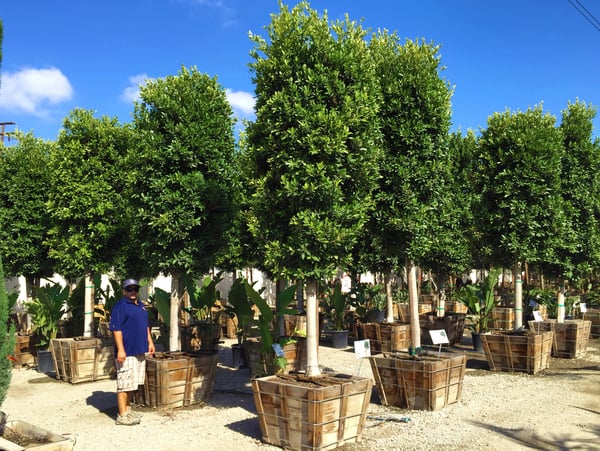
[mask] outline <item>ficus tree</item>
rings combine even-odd
[[[116,118],[102,117],[96,118],[92,110],[74,109],[65,119],[57,142],[58,148],[51,154],[49,167],[51,180],[48,202],[48,209],[52,222],[47,241],[50,255],[57,263],[57,272],[69,278],[85,276],[88,280],[87,287],[94,286],[90,279],[94,273],[102,274],[114,270],[121,271],[128,256],[128,237],[130,213],[123,190],[129,176],[128,169],[124,165],[124,157],[130,144],[130,131],[128,126],[121,125]],[[93,336],[93,316],[87,313],[84,328],[84,336]],[[85,295],[85,312],[92,312],[93,294],[90,288]]]
[[[10,277],[25,275],[29,287],[33,286],[35,279],[52,275],[53,271],[53,262],[49,255],[49,250],[45,241],[51,225],[51,218],[47,207],[48,195],[51,188],[49,165],[50,156],[56,149],[56,142],[39,139],[29,133],[18,135],[16,145],[1,148],[0,154],[0,225],[0,254],[4,262],[5,274]]]
[[[252,195],[249,228],[262,256],[262,268],[277,279],[291,279],[306,283],[307,345],[307,375],[315,375],[320,373],[317,356],[317,281],[334,276],[337,269],[347,267],[351,262],[353,248],[373,206],[370,195],[376,185],[380,152],[379,91],[374,64],[368,49],[365,30],[347,17],[343,20],[330,22],[326,12],[322,15],[310,8],[308,2],[299,2],[292,10],[280,2],[280,9],[266,29],[268,38],[251,34],[253,44],[251,67],[256,94],[256,119],[247,126],[247,147]]]
[[[133,123],[136,143],[129,153],[127,167],[128,184],[133,207],[130,213],[131,225],[136,245],[135,256],[145,264],[145,274],[151,276],[161,273],[172,276],[171,321],[169,346],[172,351],[179,348],[178,321],[182,295],[184,290],[180,283],[182,274],[197,277],[208,272],[214,265],[218,255],[227,245],[227,232],[231,228],[236,209],[237,172],[234,163],[233,113],[222,88],[215,79],[201,73],[195,68],[182,68],[177,75],[149,81],[140,89],[140,101],[135,103]]]
[[[414,350],[420,348],[420,334],[418,327],[417,295],[415,273],[415,265],[435,262],[446,271],[457,258],[454,253],[462,243],[459,231],[460,210],[452,201],[453,182],[448,150],[448,137],[451,115],[450,102],[452,91],[449,85],[441,76],[439,46],[419,41],[400,41],[396,34],[379,31],[370,42],[370,50],[376,65],[382,96],[380,115],[384,142],[378,189],[373,193],[376,204],[365,241],[370,239],[376,242],[376,252],[372,254],[373,264],[389,272],[393,263],[407,266],[411,312],[412,343]],[[388,320],[390,316],[392,305],[388,304]]]
[[[515,267],[516,281],[515,304],[515,327],[520,327],[522,323],[522,293],[521,264],[526,263],[557,263],[558,257],[556,250],[565,244],[565,238],[570,231],[565,215],[561,186],[561,164],[564,152],[561,132],[556,126],[556,117],[543,112],[541,104],[526,111],[497,113],[488,118],[487,128],[482,131],[479,141],[479,153],[476,188],[481,194],[476,217],[484,242],[491,252],[490,259],[493,264],[504,267]]]

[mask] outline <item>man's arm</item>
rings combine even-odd
[[[117,354],[116,358],[119,363],[123,363],[124,362],[126,357],[126,353],[124,348],[122,331],[113,331],[113,335],[116,348],[117,352]]]

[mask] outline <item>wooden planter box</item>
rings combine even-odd
[[[531,374],[535,374],[549,367],[552,345],[553,332],[549,332],[517,334],[496,332],[480,334],[483,347],[490,370],[495,371],[525,372]]]
[[[433,315],[423,315],[419,317],[421,330],[421,343],[424,345],[433,345],[429,331],[432,330],[444,330],[448,338],[449,346],[453,346],[456,344],[460,344],[463,336],[465,325],[465,314],[447,314],[443,317],[437,317]]]
[[[23,450],[25,449],[35,451],[72,451],[74,447],[74,441],[61,435],[57,434],[23,421],[17,420],[13,420],[2,424],[0,434],[0,449],[12,451]]]
[[[146,376],[144,385],[135,393],[135,402],[149,407],[163,409],[170,409],[205,403],[213,392],[218,357],[218,353],[208,354],[198,354],[178,352],[156,353],[154,357],[147,357],[146,362]]]
[[[508,308],[496,307],[492,309],[489,320],[489,328],[497,330],[514,330],[514,308]]]
[[[306,315],[286,315],[283,315],[284,333],[285,336],[294,336],[296,332],[301,331],[306,332],[307,325],[306,324]]]
[[[600,310],[592,309],[583,314],[583,320],[591,320],[591,329],[590,334],[591,338],[600,338]]]
[[[220,335],[229,338],[237,338],[237,317],[232,317],[227,314],[222,312],[219,316]]]
[[[279,376],[271,376],[252,380],[253,394],[263,441],[286,449],[297,450],[326,450],[338,448],[346,443],[360,442],[373,385],[372,379],[336,374],[326,374],[321,376],[309,377],[299,375]]]
[[[384,352],[391,352],[404,350],[410,348],[410,324],[398,323],[360,323],[358,326],[360,339],[370,339],[371,353],[376,354]]]
[[[466,356],[462,354],[449,357],[441,357],[425,356],[415,359],[407,355],[399,356],[391,356],[381,355],[369,357],[374,378],[381,402],[385,406],[434,411],[456,402],[461,398],[463,382],[466,369]]]
[[[537,321],[528,321],[530,330],[536,332],[553,331],[552,350],[552,356],[559,358],[573,359],[583,356],[586,352],[588,340],[590,335],[591,325],[591,321],[579,320],[567,320],[562,323],[558,323],[554,318],[553,320]]]
[[[467,314],[468,310],[466,306],[462,303],[457,301],[447,301],[445,304],[445,310],[446,314],[452,314],[456,313]]]
[[[34,366],[36,364],[37,348],[37,344],[39,344],[39,337],[34,334],[16,334],[15,339],[15,348],[14,352],[15,364],[18,368],[24,365]]]
[[[275,367],[274,363],[261,352],[261,342],[258,340],[250,339],[243,343],[244,352],[247,364],[252,378],[262,377],[272,375],[281,372],[285,374],[302,371],[306,368],[306,339],[301,337],[296,337],[294,342],[286,344],[282,349],[287,362],[286,367],[283,371]]]
[[[105,345],[101,339],[95,338],[60,338],[62,339],[52,339],[50,348],[51,352],[57,379],[69,382],[73,384],[83,382],[89,382],[113,377],[115,375],[114,352],[114,347],[111,345]]]
[[[221,334],[221,329],[219,323],[201,323],[182,327],[181,328],[181,348],[183,352],[195,352],[212,353],[218,351],[218,345]]]

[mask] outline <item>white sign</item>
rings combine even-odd
[[[429,333],[432,340],[433,344],[448,344],[449,342],[448,337],[445,330],[441,329],[443,330],[429,330]]]
[[[534,312],[533,310],[533,315],[534,319],[536,322],[540,322],[544,320],[543,319],[540,311],[536,310]]]
[[[580,312],[583,313],[587,312],[587,310],[586,303],[581,303],[579,304]]]
[[[357,359],[358,359],[371,356],[370,347],[370,342],[369,338],[364,340],[354,341],[354,349],[355,355]]]

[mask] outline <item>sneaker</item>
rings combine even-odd
[[[131,410],[128,410],[130,411],[126,414],[129,416],[133,416],[131,417],[137,418],[139,419],[143,417],[143,414],[140,412],[135,411]]]
[[[115,423],[117,425],[136,425],[140,423],[140,418],[135,417],[129,413],[123,416],[119,415],[117,417]]]

